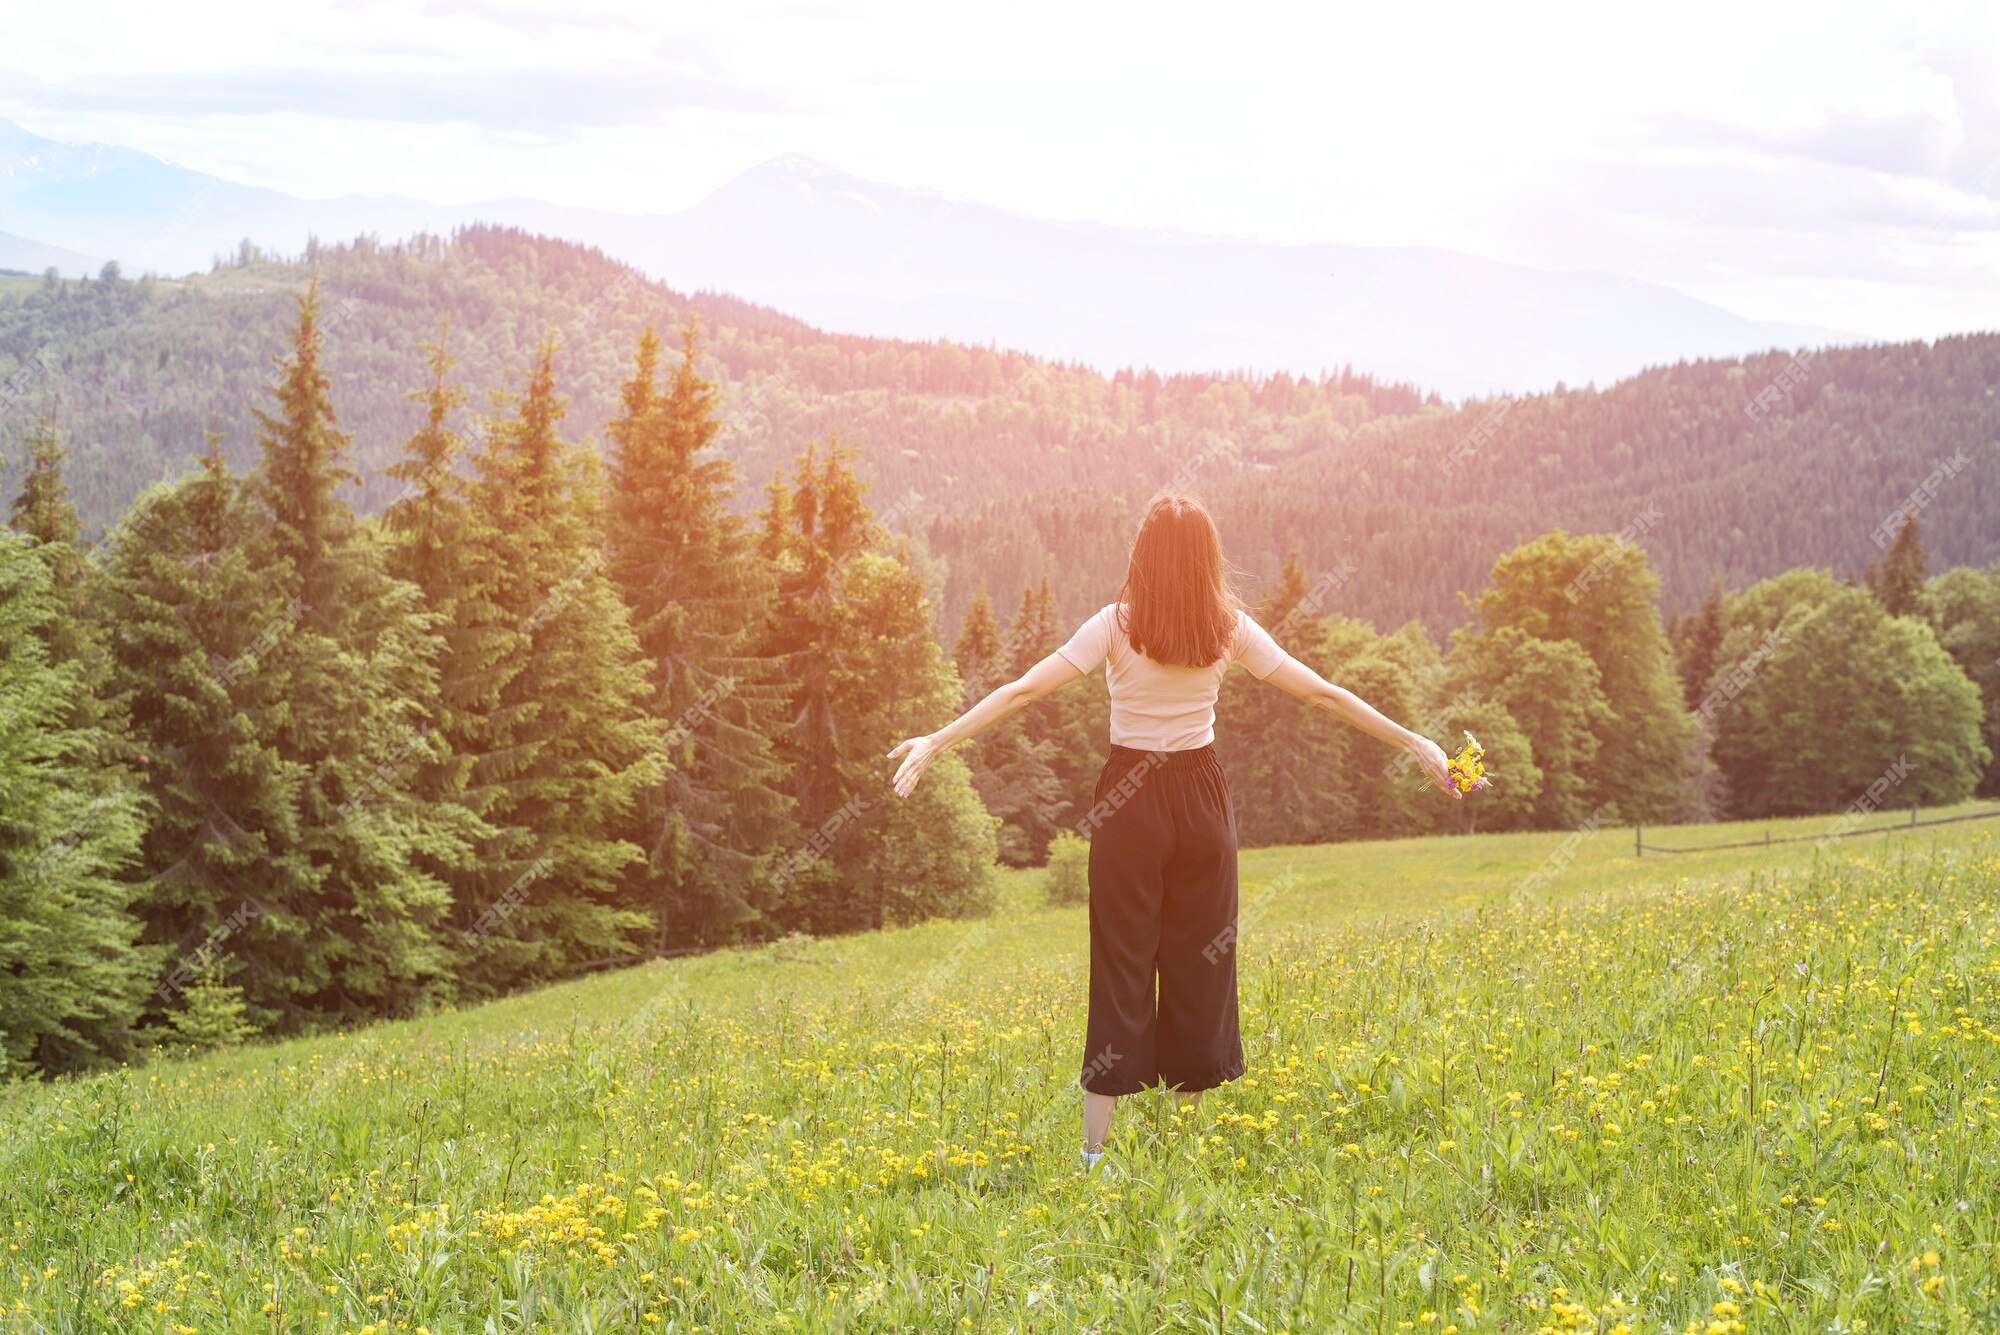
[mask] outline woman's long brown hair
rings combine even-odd
[[[1229,582],[1216,526],[1202,502],[1189,495],[1170,491],[1157,494],[1147,507],[1131,549],[1127,572],[1119,592],[1122,626],[1132,647],[1156,662],[1198,667],[1211,665],[1226,655],[1235,632],[1239,602]]]

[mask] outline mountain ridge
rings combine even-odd
[[[679,213],[623,214],[521,198],[444,206],[392,195],[308,200],[219,179],[114,145],[66,146],[0,121],[0,228],[120,260],[129,271],[198,271],[244,238],[293,254],[313,235],[402,237],[483,222],[547,232],[599,248],[684,291],[717,290],[790,311],[815,325],[861,335],[1003,346],[1109,371],[1124,366],[1174,373],[1226,369],[1312,374],[1348,364],[1457,397],[1605,382],[1681,357],[1731,355],[1849,340],[1843,332],[1749,320],[1659,284],[1601,271],[1537,269],[1434,247],[1366,247],[1327,242],[1281,244],[1178,230],[1035,218],[957,195],[867,180],[801,154],[774,154]],[[24,157],[71,164],[71,174],[23,171]]]
[[[1664,580],[1667,607],[1687,607],[1716,575],[1738,585],[1806,563],[1854,574],[1878,553],[1868,537],[1956,449],[1970,459],[1923,509],[1924,543],[1942,562],[1985,565],[2000,553],[2000,334],[1665,364],[1612,385],[1448,405],[1435,395],[1348,371],[1324,377],[1099,373],[1005,349],[827,333],[793,315],[722,294],[682,294],[593,249],[507,229],[482,228],[397,246],[365,240],[322,248],[313,267],[252,258],[195,280],[0,284],[0,386],[16,387],[22,415],[53,398],[71,445],[69,484],[91,525],[101,530],[148,484],[186,469],[213,428],[240,468],[255,462],[253,406],[267,406],[269,359],[285,347],[295,296],[317,271],[326,315],[324,361],[361,475],[357,504],[378,511],[396,489],[384,473],[419,424],[420,347],[449,315],[456,381],[471,395],[460,429],[475,437],[488,391],[511,384],[550,330],[562,335],[556,370],[570,436],[602,438],[640,330],[701,321],[704,370],[721,384],[722,449],[738,469],[740,510],[811,441],[853,443],[872,506],[929,553],[943,623],[953,626],[981,585],[1006,602],[1024,580],[1054,579],[1064,616],[1110,595],[1136,508],[1154,487],[1192,484],[1211,501],[1253,593],[1295,544],[1311,571],[1363,570],[1329,594],[1327,608],[1394,626],[1415,616],[1440,633],[1464,620],[1458,590],[1480,587],[1494,557],[1548,528],[1620,533],[1643,503],[1659,502],[1665,519],[1639,536]],[[18,434],[2,432],[6,477],[18,479]],[[1475,447],[1461,467],[1442,466],[1469,440]],[[1774,385],[1784,391],[1767,412],[1758,401]]]

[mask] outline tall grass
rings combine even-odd
[[[1121,1105],[1104,1174],[1078,1170],[1077,1090],[1085,985],[1083,910],[1041,908],[1035,874],[1016,875],[995,919],[739,952],[629,970],[468,1011],[7,1093],[0,1105],[0,1295],[13,1328],[59,1330],[564,1330],[1516,1331],[1963,1330],[2000,1327],[2000,937],[2000,847],[1984,825],[1829,844],[1635,860],[1629,831],[1442,839],[1245,854],[1242,1015],[1251,1070],[1185,1116],[1151,1095]]]

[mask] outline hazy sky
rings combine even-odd
[[[53,138],[121,143],[226,177],[304,195],[404,194],[446,203],[517,195],[633,212],[681,208],[765,157],[799,151],[864,177],[951,192],[1027,213],[1292,241],[1435,245],[1545,267],[1602,269],[1659,280],[1743,314],[1898,338],[2000,326],[2000,4],[1679,3],[1543,5],[1120,4],[890,0],[832,4],[480,0],[420,4],[341,1],[167,4],[11,4],[0,54],[0,114]]]

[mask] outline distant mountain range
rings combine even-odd
[[[860,334],[998,345],[1108,370],[1135,365],[1174,373],[1240,369],[1313,373],[1346,365],[1455,397],[1610,382],[1653,364],[1852,341],[1839,331],[1753,322],[1659,285],[1604,273],[1543,271],[1438,249],[1276,244],[1036,219],[953,197],[861,180],[800,156],[779,157],[746,172],[683,213],[632,216],[517,199],[449,206],[390,196],[310,200],[223,180],[122,147],[60,144],[0,120],[0,267],[81,273],[115,257],[129,274],[202,271],[241,240],[296,254],[310,235],[332,240],[369,232],[388,239],[485,220],[591,244],[682,290],[724,291],[782,309],[822,327]]]
[[[105,261],[54,246],[0,232],[0,271],[15,271],[38,275],[52,266],[68,278],[100,271]]]

